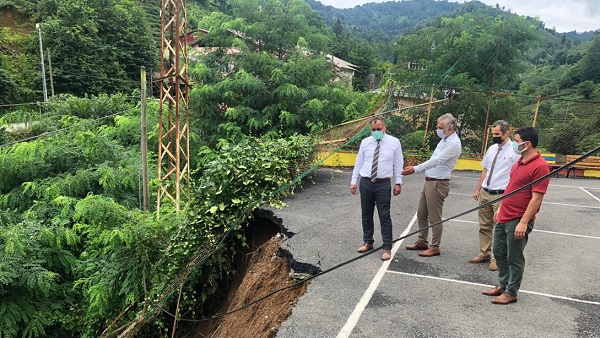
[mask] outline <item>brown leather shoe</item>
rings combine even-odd
[[[381,258],[384,261],[390,260],[391,258],[391,250],[383,250],[383,252]]]
[[[412,244],[404,246],[408,250],[423,250],[428,249],[428,243],[418,241]]]
[[[517,297],[510,294],[506,292],[504,292],[499,296],[492,299],[492,303],[496,304],[505,305],[512,303],[517,302]]]
[[[428,257],[439,256],[440,254],[440,250],[436,249],[434,249],[428,248],[428,249],[419,253],[420,256],[424,257]]]
[[[491,257],[488,255],[480,254],[470,259],[469,258],[468,263],[481,263],[486,262],[491,260]]]
[[[362,253],[364,253],[373,249],[373,245],[368,243],[364,243],[361,247],[357,249],[357,252]]]
[[[505,289],[502,287],[498,285],[492,289],[488,289],[483,291],[482,294],[489,296],[499,296],[503,293]]]
[[[489,265],[488,269],[491,271],[496,271],[498,270],[496,262],[497,261],[493,258],[492,258]]]

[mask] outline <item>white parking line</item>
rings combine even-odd
[[[454,219],[449,221],[450,222],[457,222],[464,223],[479,224],[479,222],[472,221],[462,220]]]
[[[474,195],[470,194],[454,193],[450,193],[450,195],[466,196],[472,197]]]
[[[565,236],[578,237],[583,238],[600,240],[600,237],[591,236],[581,235],[566,233],[557,232],[542,230],[537,230],[535,229],[532,231],[536,232],[552,234]]]
[[[565,185],[557,184],[552,184],[551,182],[550,186],[555,187],[573,188],[577,188],[577,189],[581,188],[585,188],[580,186]],[[584,187],[587,189],[593,190],[597,190],[600,189],[600,188],[588,187]]]
[[[378,271],[367,289],[359,301],[345,324],[339,332],[336,338],[344,338],[349,337],[373,295],[376,290],[389,266],[392,261],[392,259],[384,262]],[[417,218],[416,212],[408,226],[401,235],[401,237],[406,235],[410,231]],[[392,258],[394,257],[403,240],[400,240],[394,244],[391,254]]]
[[[592,194],[588,191],[582,187],[579,188],[582,190],[598,201],[600,202],[600,199]]]
[[[600,207],[590,206],[579,205],[569,204],[560,203],[548,202],[542,202],[542,204],[556,205],[572,207],[587,208],[596,209],[600,209]]]
[[[557,205],[570,207],[587,208],[596,209],[600,209],[600,207],[594,206],[577,205],[573,204],[569,204],[550,202],[542,202],[543,205],[547,204],[550,205]],[[470,194],[454,193],[450,193],[450,195],[467,196],[472,197],[472,195]],[[600,201],[600,199],[597,198],[588,192],[584,189],[580,187],[579,188],[585,191],[592,196]]]
[[[456,283],[463,284],[493,288],[495,286],[484,284],[471,282],[452,279],[431,276],[425,275],[421,275],[390,270],[388,273],[410,276],[421,278],[425,278],[429,279],[438,280]],[[574,298],[543,293],[532,291],[522,290],[518,291],[522,293],[530,294],[552,298],[565,300],[575,302],[596,305],[600,306],[600,302],[582,300]]]
[[[595,239],[600,240],[600,237],[582,235],[567,233],[557,232],[542,230],[535,229],[532,231],[537,232],[546,233],[550,234],[559,235],[565,236],[576,237],[591,239]],[[479,224],[479,222],[463,220],[459,220],[456,219],[448,221],[451,222],[467,223],[472,224]]]
[[[550,184],[550,187],[555,187],[572,188],[579,189],[584,187],[572,185],[558,184],[553,183],[556,181],[552,180]],[[450,177],[455,178],[465,179],[474,180],[479,180],[479,176],[477,177],[472,177],[456,175],[453,175]],[[591,187],[585,187],[585,189],[596,190],[600,190],[600,186],[599,188]],[[467,195],[470,196],[472,195]]]

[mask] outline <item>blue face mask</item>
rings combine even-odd
[[[440,138],[444,138],[445,136],[443,132],[443,129],[437,129],[437,134]]]
[[[384,135],[384,132],[380,130],[376,130],[371,132],[372,137],[373,137],[378,141],[382,139]]]
[[[526,142],[527,141],[519,143],[515,142],[512,143],[512,144],[514,152],[520,155],[521,154],[529,148],[522,149],[524,150],[519,150],[518,146],[525,144]]]

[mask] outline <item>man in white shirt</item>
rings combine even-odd
[[[515,153],[512,148],[512,142],[509,137],[510,126],[508,122],[503,120],[498,120],[492,124],[492,139],[494,144],[489,147],[482,161],[483,169],[475,191],[473,197],[481,205],[498,199],[503,195],[509,181],[511,168],[519,158],[519,154]],[[478,210],[480,251],[478,255],[468,260],[469,263],[477,263],[490,262],[488,268],[492,272],[497,270],[496,262],[491,251],[492,247],[492,237],[495,223],[494,216],[501,201],[497,201]]]
[[[362,216],[363,238],[364,244],[357,250],[360,254],[373,249],[373,243],[374,223],[373,219],[375,204],[377,208],[380,221],[383,243],[383,251],[381,259],[385,261],[391,259],[392,240],[392,223],[390,213],[391,191],[391,182],[394,181],[393,195],[397,196],[401,193],[403,158],[400,141],[396,138],[385,133],[386,129],[385,120],[379,116],[374,116],[370,122],[371,136],[362,140],[357,157],[351,180],[350,192],[355,196],[357,189],[357,183],[360,176],[360,192]]]
[[[443,227],[441,223],[432,228],[432,238],[431,243],[428,242],[429,226],[442,221],[443,204],[450,191],[450,176],[457,162],[462,150],[461,142],[456,132],[455,118],[450,114],[445,114],[437,119],[437,133],[441,140],[438,144],[431,158],[420,165],[407,167],[401,175],[409,175],[425,171],[425,182],[418,205],[417,216],[419,229],[422,229],[415,244],[405,246],[407,250],[425,250],[418,254],[424,257],[440,256],[440,246]]]

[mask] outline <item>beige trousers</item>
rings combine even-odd
[[[430,225],[442,221],[443,202],[448,195],[450,190],[450,181],[426,181],[422,190],[418,206],[417,215],[419,229],[427,228]],[[439,224],[431,228],[432,232],[432,238],[429,247],[433,249],[439,249],[443,230],[443,224]],[[428,243],[429,228],[419,233],[418,241]]]
[[[489,205],[478,210],[479,226],[480,224],[479,231],[480,254],[493,257],[492,250],[491,252],[492,247],[493,233],[495,224],[494,215],[498,208],[501,201],[497,201]],[[496,200],[502,196],[502,194],[493,195],[483,189],[480,192],[479,205],[481,205]]]

